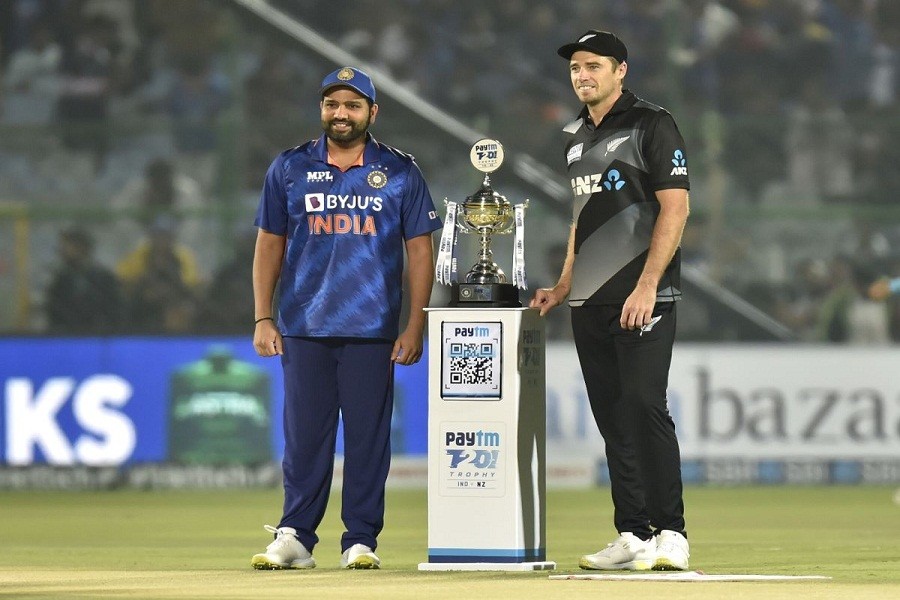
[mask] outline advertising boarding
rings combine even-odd
[[[226,466],[281,462],[282,435],[281,362],[256,356],[247,338],[10,338],[0,340],[0,467],[41,466],[112,467],[161,464]],[[895,376],[900,350],[890,347],[683,345],[675,345],[668,399],[681,444],[685,480],[703,482],[900,482],[900,380]],[[547,437],[548,481],[571,474],[580,482],[604,481],[603,442],[594,425],[574,349],[567,343],[549,343],[546,351]],[[405,457],[424,457],[427,452],[427,354],[418,365],[395,368],[395,408],[391,446],[398,466]],[[495,437],[471,438],[479,432],[448,424],[445,433],[449,459],[459,450],[459,464],[448,461],[446,494],[483,481],[482,493],[490,493],[484,473],[492,471]],[[451,403],[454,388],[475,385],[488,402],[494,394],[491,357],[472,350],[472,342],[460,333],[455,339],[466,367],[464,380],[444,380]],[[503,432],[487,424],[481,430],[503,437]]]

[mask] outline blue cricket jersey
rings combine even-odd
[[[267,172],[254,225],[270,233],[287,236],[285,256],[280,276],[279,323],[282,334],[288,336],[377,338],[393,340],[398,336],[402,291],[404,241],[433,231],[441,227],[429,190],[413,157],[379,142],[367,133],[362,166],[352,166],[345,172],[327,163],[326,136],[283,152],[275,159]]]

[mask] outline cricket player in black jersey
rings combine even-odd
[[[676,302],[681,297],[679,244],[689,211],[689,181],[685,144],[671,115],[664,109],[639,98],[622,85],[628,69],[626,45],[613,33],[591,30],[557,50],[569,62],[570,79],[578,99],[585,105],[577,119],[563,129],[568,135],[565,158],[574,196],[574,217],[561,276],[554,287],[539,289],[529,305],[540,309],[542,316],[569,297],[574,338],[594,418],[605,442],[618,538],[597,553],[583,556],[579,564],[583,569],[687,570],[690,549],[686,538],[679,449],[674,423],[668,411],[666,394],[676,323]]]

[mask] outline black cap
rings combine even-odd
[[[581,35],[576,42],[570,43],[562,46],[556,51],[560,56],[567,59],[571,59],[571,57],[576,51],[583,50],[602,56],[609,56],[621,63],[627,61],[627,49],[624,43],[614,34],[609,32],[594,30],[592,29]]]

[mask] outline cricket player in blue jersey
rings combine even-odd
[[[367,130],[378,114],[375,87],[367,73],[346,66],[326,76],[320,89],[322,136],[278,155],[266,175],[255,223],[259,227],[253,266],[253,285],[256,316],[254,346],[259,356],[282,356],[285,392],[284,406],[283,513],[278,527],[265,526],[276,539],[250,562],[256,569],[304,569],[316,566],[312,552],[319,539],[315,532],[325,513],[332,479],[339,411],[344,423],[344,446],[342,568],[379,568],[375,550],[384,519],[385,484],[389,468],[394,363],[408,366],[420,360],[434,268],[431,232],[441,227],[429,190],[413,157],[375,140]],[[409,318],[404,331],[399,330],[405,248],[407,258]],[[280,287],[277,316],[273,310],[276,282]]]

